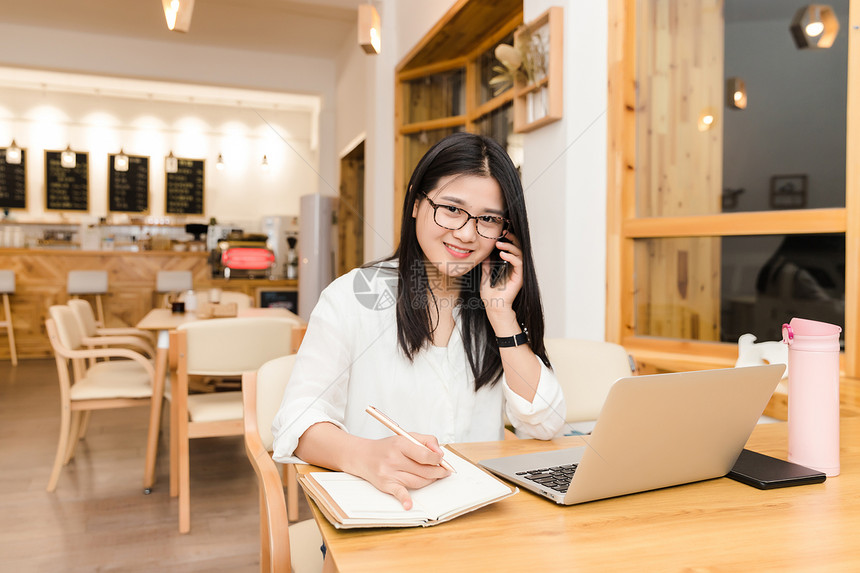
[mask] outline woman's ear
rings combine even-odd
[[[420,198],[416,198],[413,204],[412,218],[417,218],[418,211],[420,200]],[[411,191],[411,187],[410,187],[408,192]]]

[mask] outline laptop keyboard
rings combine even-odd
[[[535,482],[543,486],[562,493],[566,493],[569,485],[576,470],[577,464],[564,465],[545,468],[541,468],[519,472],[516,474],[524,478]]]

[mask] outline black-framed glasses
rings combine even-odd
[[[425,198],[434,210],[434,221],[438,226],[450,230],[458,230],[464,227],[471,219],[475,220],[477,234],[485,238],[496,240],[500,239],[506,235],[510,224],[509,220],[501,216],[491,215],[474,216],[465,210],[455,206],[434,203],[425,192]]]

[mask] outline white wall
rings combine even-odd
[[[603,340],[605,336],[606,273],[606,137],[608,12],[604,2],[574,2],[566,0],[524,0],[524,20],[528,22],[538,17],[550,6],[563,6],[564,13],[564,107],[562,120],[525,135],[523,178],[530,218],[534,250],[545,310],[547,336]]]
[[[232,214],[249,210],[259,214],[278,213],[282,209],[297,214],[298,196],[318,190],[335,194],[324,182],[336,182],[337,162],[335,143],[335,61],[323,59],[214,48],[199,48],[147,41],[0,24],[0,64],[14,67],[116,76],[272,91],[279,94],[286,92],[316,94],[322,101],[319,112],[309,120],[319,125],[318,135],[292,146],[283,144],[268,158],[272,168],[267,176],[271,179],[248,182],[243,176],[231,177],[229,171],[221,172],[223,187],[218,186],[218,179],[207,172],[207,206],[213,209],[212,216],[233,220]],[[259,125],[275,117],[276,129],[284,120],[275,114],[263,113],[251,120],[238,112],[231,114],[225,107],[219,115],[200,118],[210,112],[202,111],[202,106],[191,106],[186,115],[199,116],[202,131],[215,134],[234,121],[260,138],[284,135]],[[210,136],[193,150],[196,157],[205,150],[213,165],[216,154],[217,137]],[[163,152],[163,147],[180,144],[163,141],[149,154],[144,148],[126,149],[129,153],[156,155]],[[161,112],[160,103],[151,108],[156,118]],[[123,116],[126,112],[113,109],[110,114]],[[91,195],[98,193],[91,182]]]

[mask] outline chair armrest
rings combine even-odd
[[[130,349],[120,348],[101,348],[82,350],[78,350],[60,349],[55,347],[55,351],[66,359],[85,358],[126,358],[131,359],[141,364],[147,372],[151,379],[155,380],[155,372],[153,364],[149,359],[138,352]]]
[[[97,328],[97,334],[101,336],[132,336],[144,339],[154,345],[156,342],[156,335],[151,331],[144,330],[131,327],[117,327],[115,328]]]
[[[99,336],[95,337],[82,337],[82,342],[88,346],[117,346],[121,345],[130,346],[144,351],[151,357],[155,357],[155,349],[145,340],[139,337],[133,336]]]

